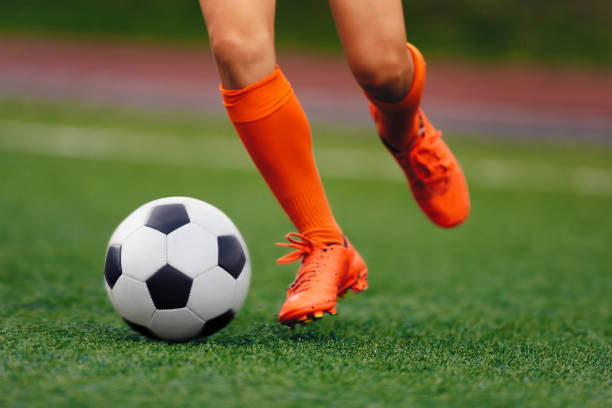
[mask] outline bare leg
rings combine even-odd
[[[276,0],[199,0],[208,31],[212,50],[217,64],[222,84],[225,89],[240,89],[265,77],[274,71],[276,60],[274,46],[274,17]]]
[[[406,46],[406,34],[401,0],[329,0],[330,5],[347,59],[352,72],[360,86],[372,96],[384,102],[392,102],[399,101],[408,94],[413,81],[413,64],[411,55]]]
[[[441,137],[441,132],[434,128],[420,108],[420,104],[425,80],[425,61],[415,46],[407,45],[401,0],[329,0],[349,64],[356,79],[368,95],[371,110],[381,138],[406,175],[417,203],[429,218],[437,225],[449,228],[460,224],[468,217],[470,205],[468,188],[462,171],[456,159]]]

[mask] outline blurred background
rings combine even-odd
[[[450,131],[491,136],[564,139],[577,138],[610,142],[612,131],[612,7],[607,0],[557,1],[500,0],[494,3],[480,0],[439,0],[432,2],[404,2],[408,38],[423,50],[430,66],[425,104],[438,126]],[[206,46],[207,36],[197,2],[192,0],[83,2],[74,0],[4,0],[0,6],[0,92],[5,96],[32,97],[53,100],[60,99],[125,106],[150,107],[222,114],[217,87],[216,72]],[[280,61],[290,76],[312,119],[363,125],[370,124],[364,102],[341,57],[342,52],[327,4],[319,0],[305,0],[297,4],[287,0],[279,0],[276,22]]]

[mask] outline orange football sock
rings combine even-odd
[[[224,104],[237,132],[253,161],[284,210],[300,233],[320,244],[343,243],[343,235],[332,214],[314,161],[310,127],[305,114],[289,82],[277,66],[272,74],[257,82],[239,90],[227,90],[221,87]]]
[[[426,73],[424,58],[417,48],[411,44],[407,44],[408,49],[412,55],[414,68],[414,77],[411,88],[406,97],[399,101],[395,102],[386,102],[378,100],[366,92],[366,95],[370,102],[381,115],[381,120],[377,121],[379,135],[389,144],[393,147],[399,150],[405,150],[410,144],[413,137],[417,135],[420,127],[417,119],[417,115],[421,102],[421,98],[424,86]]]

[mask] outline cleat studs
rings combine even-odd
[[[307,325],[313,321],[312,319],[307,319],[302,322],[303,325]]]
[[[302,322],[306,320],[307,319],[307,315],[304,315],[297,319],[298,322]]]
[[[320,319],[324,316],[324,312],[320,311],[321,312],[315,312],[314,315],[314,319]]]
[[[335,307],[334,307],[328,311],[329,314],[333,316],[336,315],[337,312]]]

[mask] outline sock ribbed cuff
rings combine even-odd
[[[289,101],[294,94],[291,85],[277,65],[272,73],[266,77],[244,88],[236,90],[230,90],[224,89],[220,84],[220,90],[223,96],[223,103],[227,111],[231,121],[234,123],[246,123],[256,121],[271,115]]]

